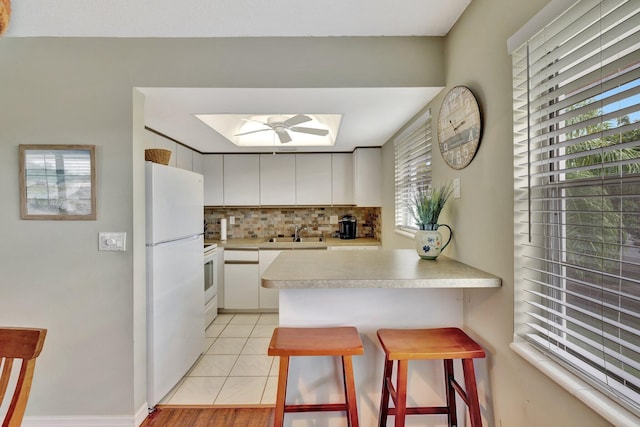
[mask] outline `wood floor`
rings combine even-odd
[[[199,408],[187,407],[160,407],[143,422],[141,427],[269,427],[273,426],[273,421],[274,408],[219,408],[203,407]]]

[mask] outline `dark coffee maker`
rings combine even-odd
[[[344,215],[339,222],[339,234],[341,239],[356,239],[356,232],[357,222],[356,218],[351,215]]]

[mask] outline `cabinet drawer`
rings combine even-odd
[[[257,249],[239,250],[228,250],[228,249],[224,251],[224,256],[225,264],[230,262],[237,261],[240,263],[259,263],[259,252]]]

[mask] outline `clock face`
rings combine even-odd
[[[477,151],[481,135],[481,123],[479,107],[474,95],[466,86],[456,86],[447,93],[440,108],[437,126],[438,140],[441,153],[446,163],[454,169],[462,169],[470,163]]]

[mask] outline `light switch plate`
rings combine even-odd
[[[454,178],[453,181],[453,195],[454,199],[458,199],[461,197],[460,184],[460,178]]]
[[[126,251],[126,232],[99,232],[99,251]]]

